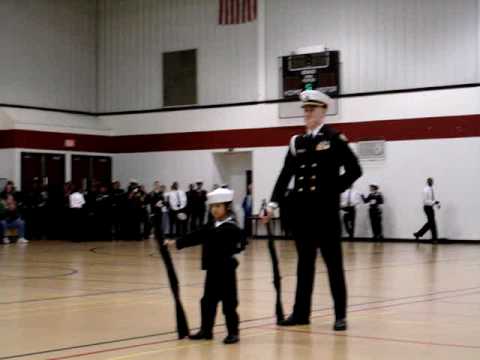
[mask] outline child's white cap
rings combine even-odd
[[[232,202],[234,197],[234,191],[229,189],[221,188],[219,188],[207,194],[207,202],[210,206],[212,204],[225,203]]]

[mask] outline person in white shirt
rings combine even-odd
[[[423,227],[418,231],[413,234],[416,240],[418,240],[423,236],[430,230],[432,235],[432,241],[437,243],[438,237],[437,228],[435,218],[435,206],[440,207],[440,201],[436,200],[434,190],[433,188],[434,182],[433,178],[427,178],[427,185],[423,191],[423,205],[424,211],[427,217],[427,221]]]
[[[84,195],[81,193],[77,191],[75,191],[69,196],[70,208],[71,209],[82,209],[86,202],[85,203]]]
[[[84,206],[86,203],[84,196],[81,192],[77,190],[76,186],[72,184],[72,192],[69,196],[70,218],[70,224],[69,229],[71,232],[71,239],[75,241],[81,241],[84,233],[83,234],[82,226],[85,220],[84,217]]]
[[[358,193],[351,187],[341,194],[341,208],[344,212],[343,219],[345,229],[350,239],[354,239],[355,228],[356,210],[356,206],[360,204],[360,198]]]
[[[187,215],[187,205],[188,205],[186,193],[179,189],[178,182],[174,182],[171,187],[171,191],[167,195],[170,212],[170,235],[184,235],[186,232],[186,227],[188,218]]]

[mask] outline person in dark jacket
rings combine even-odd
[[[46,234],[47,211],[46,207],[48,203],[48,192],[44,189],[43,185],[39,179],[35,178],[32,183],[32,188],[26,195],[24,201],[24,208],[23,212],[25,220],[28,224],[28,231],[29,229],[28,238],[31,239],[42,239]]]
[[[369,215],[371,223],[372,231],[373,235],[373,239],[377,241],[383,239],[382,211],[382,206],[384,202],[383,194],[379,190],[379,184],[370,184],[370,193],[366,198],[363,194],[362,197],[363,201],[369,205]]]
[[[125,233],[125,220],[126,207],[127,195],[125,191],[121,188],[121,184],[118,180],[112,183],[111,200],[112,198],[112,214],[113,232],[115,240],[120,240],[124,237]]]
[[[199,181],[196,184],[195,195],[193,198],[193,203],[191,207],[192,209],[192,222],[191,220],[192,227],[192,231],[201,228],[205,223],[206,207],[207,195],[207,191],[203,189],[203,182]]]
[[[165,190],[159,182],[160,181],[155,181],[153,187],[153,191],[148,194],[147,201],[150,207],[150,213],[152,217],[152,221],[155,234],[155,237],[158,239],[162,238],[164,233],[163,222],[163,215],[166,211]]]
[[[100,240],[112,240],[112,198],[110,194],[106,185],[101,185],[99,191],[96,195],[95,202],[95,228],[97,231],[96,238]]]
[[[236,270],[238,263],[234,255],[242,251],[246,244],[245,235],[231,217],[234,192],[228,189],[219,189],[208,194],[208,202],[214,221],[203,228],[178,239],[176,245],[178,249],[202,244],[202,269],[206,271],[206,278],[204,288],[204,294],[201,300],[201,327],[199,332],[189,337],[193,340],[211,340],[213,336],[213,330],[217,306],[221,300],[228,333],[224,340],[224,344],[232,344],[239,341],[239,317],[236,310],[238,304],[237,291]],[[166,240],[165,245],[176,243],[172,240]]]
[[[253,209],[252,184],[249,184],[247,188],[247,193],[244,198],[242,205],[242,207],[244,214],[244,230],[247,236],[251,236],[252,234],[252,221],[251,216],[252,218]]]

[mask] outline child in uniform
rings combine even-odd
[[[199,332],[189,337],[193,340],[213,340],[213,330],[218,302],[222,303],[228,334],[224,341],[225,345],[239,342],[239,317],[236,310],[238,305],[236,277],[236,270],[238,263],[234,255],[244,250],[246,243],[246,237],[234,220],[232,206],[234,192],[229,189],[221,188],[206,195],[213,221],[200,230],[191,233],[175,241],[171,240],[164,241],[167,246],[176,243],[177,250],[202,244],[202,270],[206,270],[206,276],[204,288],[204,294],[201,300],[201,327]]]

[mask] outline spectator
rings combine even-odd
[[[251,236],[252,234],[252,225],[251,227],[252,220],[251,220],[253,209],[252,187],[252,184],[249,184],[247,188],[247,193],[243,201],[242,206],[244,214],[244,230],[247,236]]]
[[[199,181],[196,184],[195,195],[193,199],[194,203],[192,205],[192,230],[195,230],[203,226],[205,222],[207,196],[207,192],[203,188],[203,183]]]
[[[154,230],[156,239],[162,239],[164,234],[163,221],[163,216],[165,212],[166,207],[165,196],[165,188],[156,180],[153,185],[153,190],[148,196],[148,203],[150,207],[150,212],[152,216]]]
[[[24,215],[26,223],[28,223],[28,238],[33,239],[42,239],[46,235],[46,231],[45,227],[46,223],[46,207],[48,199],[48,192],[44,188],[41,182],[38,178],[34,178],[32,185],[32,190],[26,194],[24,201]]]
[[[124,225],[125,220],[126,198],[126,192],[122,189],[119,181],[114,181],[112,187],[111,200],[112,212],[113,233],[114,239],[120,240],[124,235],[125,226]]]
[[[85,211],[84,207],[86,203],[84,196],[77,188],[73,183],[71,186],[71,193],[69,196],[70,220],[70,227],[69,225],[70,232],[70,236],[72,240],[78,241],[82,240],[82,236],[84,233],[83,228],[84,230],[85,216]]]
[[[6,236],[6,231],[15,231],[18,237],[18,243],[28,243],[28,240],[25,239],[25,223],[21,217],[17,207],[17,202],[14,197],[14,196],[10,194],[6,198],[5,202],[6,206],[5,217],[1,224],[1,229],[2,233],[0,235],[3,239],[3,243],[6,244],[10,243],[10,240],[8,236]]]
[[[96,197],[95,210],[94,218],[95,220],[95,228],[97,232],[96,235],[99,240],[112,240],[112,222],[111,218],[112,212],[112,201],[111,196],[106,185],[101,185]]]
[[[17,191],[16,190],[15,185],[13,181],[8,181],[5,186],[3,191],[0,194],[0,198],[6,201],[9,195],[13,196],[16,201],[18,206],[21,206],[21,193]]]
[[[188,217],[187,224],[188,231],[192,231],[194,228],[193,219],[194,221],[194,207],[196,195],[195,186],[194,184],[189,184],[189,189],[186,193],[187,201],[187,208],[186,212]]]
[[[186,223],[187,219],[186,210],[188,204],[187,199],[185,192],[179,189],[178,182],[174,182],[171,187],[171,190],[168,194],[168,200],[170,211],[170,233],[173,235],[184,235],[186,232]]]
[[[126,231],[125,235],[128,240],[142,240],[141,227],[142,221],[144,214],[144,201],[146,195],[139,184],[135,181],[131,181],[127,197],[126,214],[127,217],[125,223],[126,227]]]

